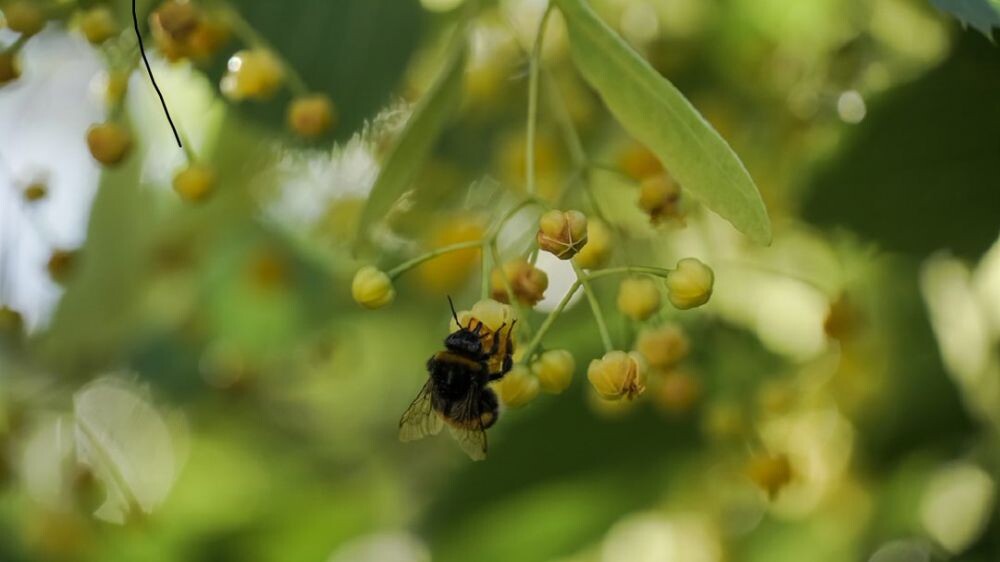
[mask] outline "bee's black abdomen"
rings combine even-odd
[[[497,397],[493,390],[487,387],[482,389],[479,400],[479,405],[480,419],[482,424],[482,428],[486,429],[492,426],[498,418],[499,412],[499,405]]]

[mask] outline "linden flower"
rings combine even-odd
[[[594,269],[602,267],[607,261],[611,254],[612,246],[612,235],[611,231],[606,224],[599,220],[588,221],[587,232],[587,243],[577,254],[573,259],[581,268],[588,269]]]
[[[132,147],[132,136],[129,130],[120,124],[109,122],[94,125],[89,128],[86,135],[86,141],[90,152],[95,160],[104,165],[111,166],[118,164],[127,156]]]
[[[761,454],[751,458],[746,469],[747,476],[756,484],[765,491],[771,500],[793,479],[793,473],[789,459],[785,454]]]
[[[618,310],[632,319],[641,321],[648,318],[661,307],[660,291],[655,280],[645,277],[625,278],[620,284],[617,302]]]
[[[714,279],[714,274],[711,268],[695,258],[684,258],[678,262],[676,268],[666,276],[666,285],[668,289],[668,299],[676,308],[684,310],[700,306],[708,301],[712,294]]]
[[[571,383],[575,367],[575,360],[569,350],[547,350],[532,365],[532,369],[538,378],[542,390],[548,393],[558,394],[564,391]]]
[[[289,106],[287,117],[289,127],[297,134],[305,138],[316,138],[328,131],[334,123],[336,116],[332,102],[327,96],[320,94],[315,94],[296,98]]]
[[[501,402],[508,407],[515,408],[523,406],[535,399],[539,392],[539,380],[530,373],[527,367],[521,365],[517,365],[501,379],[493,383],[492,387],[496,392]]]
[[[282,85],[284,78],[284,68],[280,60],[270,51],[263,49],[241,50],[231,57],[228,63],[228,70],[220,85],[223,94],[232,100],[255,99],[265,99],[271,97]]]
[[[505,263],[502,269],[495,269],[491,275],[491,296],[496,300],[502,302],[509,302],[509,297],[507,289],[508,285],[517,301],[529,306],[533,306],[543,298],[544,293],[548,286],[548,279],[547,274],[524,259],[517,259]]]
[[[355,301],[365,308],[372,309],[380,308],[392,302],[395,296],[395,291],[390,278],[386,273],[372,266],[364,266],[356,273],[352,283],[352,295]]]
[[[680,188],[674,180],[664,173],[646,178],[640,185],[639,207],[649,215],[652,223],[657,224],[667,219],[680,218],[681,214],[679,205],[681,195]]]
[[[587,218],[584,214],[573,210],[567,211],[551,210],[542,215],[539,221],[539,230],[536,237],[540,248],[551,253],[560,259],[567,260],[573,257],[587,244],[588,238]]]
[[[587,375],[588,379],[598,393],[606,400],[617,400],[624,397],[630,400],[642,394],[645,390],[644,375],[640,359],[637,354],[615,350],[607,353],[600,359],[592,360],[589,366]]]
[[[665,325],[659,328],[643,330],[638,337],[636,344],[636,349],[644,358],[650,366],[660,368],[669,368],[687,356],[690,346],[688,338],[682,330],[676,325]]]
[[[214,189],[216,181],[216,175],[213,169],[207,166],[196,164],[192,164],[178,172],[173,179],[173,189],[183,200],[191,202],[200,201],[208,197]]]

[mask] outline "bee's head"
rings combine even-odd
[[[465,355],[478,355],[482,353],[482,341],[480,333],[483,324],[477,323],[474,329],[462,328],[448,336],[445,341],[445,346],[448,350]]]

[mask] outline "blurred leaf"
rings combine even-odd
[[[272,0],[241,0],[233,4],[240,14],[302,77],[311,90],[329,95],[336,107],[339,122],[330,135],[337,139],[347,139],[384,105],[401,77],[418,42],[423,20],[418,0],[302,0],[279,2]],[[273,100],[259,104],[248,103],[239,105],[247,114],[280,128],[285,127],[285,111],[290,97],[285,90]],[[211,70],[216,82],[225,70],[226,57],[220,57]]]
[[[457,107],[462,90],[466,55],[465,49],[466,41],[464,33],[459,29],[442,72],[413,112],[391,151],[372,189],[368,202],[361,215],[356,246],[363,243],[373,223],[384,216],[410,184],[431,151],[448,118]]]
[[[105,487],[107,498],[95,513],[98,518],[122,524],[135,508],[149,514],[164,501],[175,480],[177,470],[175,453],[170,433],[164,420],[148,400],[124,382],[109,378],[101,378],[74,395],[74,410],[76,422],[76,447],[78,463],[89,467]]]
[[[949,13],[964,24],[973,27],[992,40],[992,28],[1000,28],[1000,0],[931,0],[932,4],[939,10]]]
[[[587,81],[598,91],[608,107],[629,133],[652,150],[683,187],[757,243],[768,244],[771,239],[771,229],[767,211],[752,179],[740,160],[725,141],[670,82],[658,73],[619,37],[592,11],[584,0],[555,0],[566,18],[573,59]]]
[[[872,103],[868,114],[832,161],[816,175],[803,206],[804,219],[829,227],[846,227],[878,243],[885,249],[922,256],[946,248],[965,258],[979,258],[996,239],[1000,213],[1000,139],[995,132],[1000,129],[1000,51],[973,33],[966,33],[950,59],[917,81],[904,85]]]

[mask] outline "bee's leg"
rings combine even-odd
[[[506,324],[504,322],[494,334],[490,349],[487,356],[493,356],[498,352],[499,348],[499,343],[500,339],[498,336],[502,331]]]
[[[512,369],[513,365],[513,361],[511,355],[505,355],[502,362],[501,369],[497,372],[493,373],[489,373],[488,377],[487,382],[491,382],[502,378]]]

